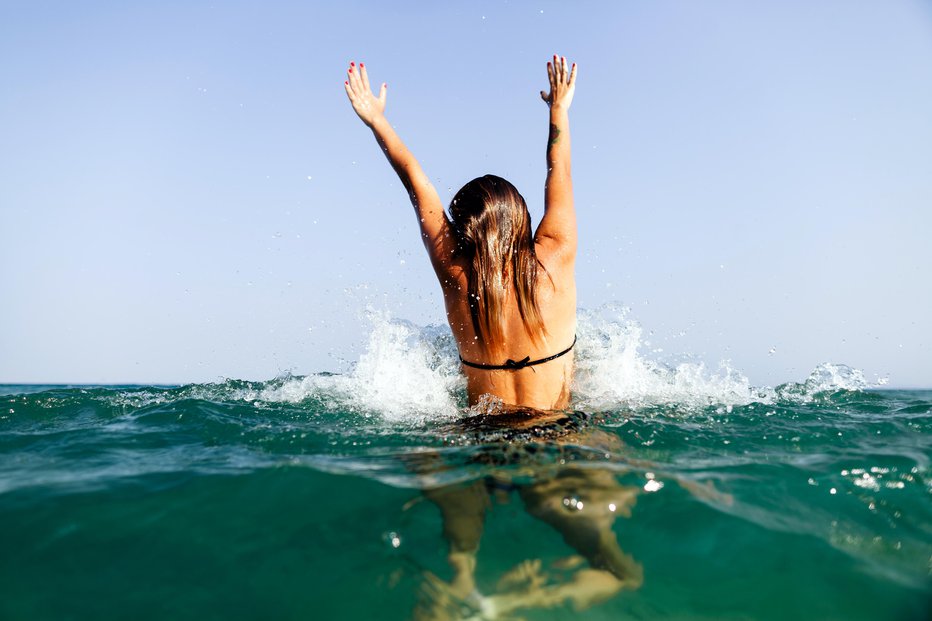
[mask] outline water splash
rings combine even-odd
[[[315,397],[333,409],[347,409],[368,415],[375,414],[394,422],[421,423],[427,420],[457,417],[465,404],[465,381],[459,372],[456,345],[448,328],[437,326],[420,327],[410,322],[390,318],[386,312],[370,310],[366,315],[371,328],[364,352],[346,375],[321,374],[286,380],[280,384],[246,392],[240,398],[268,402],[299,402]]]
[[[812,402],[820,396],[845,391],[862,391],[872,386],[866,379],[862,371],[843,364],[824,363],[817,366],[803,383],[788,383],[782,384],[773,389],[773,393],[778,400],[800,403]]]
[[[658,405],[674,405],[687,411],[712,406],[739,406],[757,402],[806,401],[826,392],[857,391],[870,387],[861,372],[843,364],[820,364],[803,383],[789,383],[773,388],[752,386],[746,376],[723,361],[711,367],[702,361],[667,364],[647,354],[641,327],[623,306],[607,305],[593,311],[579,311],[573,408],[589,411],[633,409]],[[464,380],[459,370],[456,344],[448,327],[435,325],[423,327],[391,317],[387,312],[368,311],[370,329],[368,342],[358,361],[346,375],[316,375],[285,380],[276,385],[243,394],[242,398],[273,402],[278,401],[298,402],[314,397],[334,408],[381,416],[388,421],[419,424],[433,419],[457,417],[463,413],[466,401]]]
[[[344,374],[323,373],[300,377],[288,375],[264,382],[227,381],[217,384],[191,385],[172,390],[129,391],[109,396],[115,406],[136,407],[190,398],[220,401],[247,401],[259,407],[268,404],[313,402],[315,411],[348,412],[407,425],[454,418],[466,413],[465,382],[459,367],[456,344],[448,327],[436,325],[423,326],[391,317],[386,311],[368,311],[369,333],[365,348],[356,363]],[[711,367],[701,360],[668,364],[648,354],[641,327],[623,306],[608,305],[593,311],[579,310],[576,373],[573,388],[573,408],[589,411],[634,410],[656,406],[673,406],[682,411],[696,411],[712,406],[736,407],[753,403],[803,403],[842,391],[861,391],[870,387],[862,372],[842,364],[823,363],[802,382],[781,384],[775,388],[752,386],[746,376],[723,361]]]
[[[746,377],[723,362],[711,373],[702,362],[686,362],[670,366],[644,356],[640,351],[643,344],[641,325],[629,318],[627,308],[609,305],[595,311],[580,310],[578,323],[579,345],[577,352],[574,397],[575,406],[587,410],[605,410],[674,403],[690,407],[702,407],[710,405],[743,405],[761,396],[751,387]]]

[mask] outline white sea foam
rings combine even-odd
[[[743,374],[722,361],[711,368],[701,361],[669,364],[653,357],[643,339],[641,327],[623,307],[607,306],[594,311],[580,310],[572,407],[589,411],[621,410],[658,405],[674,405],[689,409],[711,406],[738,406],[754,402],[809,401],[821,393],[842,390],[861,390],[870,386],[861,372],[846,365],[823,363],[803,382],[784,384],[775,388],[754,388]],[[456,345],[448,326],[422,326],[390,317],[385,311],[368,311],[367,316],[370,326],[368,341],[360,357],[347,374],[324,374],[283,378],[255,386],[224,391],[222,397],[257,402],[299,402],[313,398],[336,410],[349,410],[395,422],[414,423],[463,415],[465,403],[465,383],[459,368]]]
[[[643,344],[641,325],[628,317],[628,311],[622,307],[607,306],[595,312],[580,311],[578,327],[579,336],[574,391],[574,406],[587,410],[604,410],[647,405],[676,403],[688,406],[703,406],[715,404],[736,405],[745,404],[759,397],[750,385],[746,377],[723,362],[712,372],[701,362],[685,362],[671,366],[646,356],[641,351]]]
[[[842,391],[858,391],[873,387],[871,383],[867,381],[862,371],[843,364],[831,363],[822,363],[815,368],[804,382],[783,384],[770,391],[775,399],[800,403],[805,402],[811,402],[818,394]]]
[[[462,400],[465,384],[459,370],[455,344],[448,328],[436,326],[419,327],[409,322],[390,318],[386,312],[368,311],[367,316],[371,327],[367,344],[364,351],[348,373],[341,375],[314,375],[285,381],[278,385],[244,393],[241,397],[249,400],[298,402],[311,397],[317,397],[363,413],[376,414],[393,421],[416,422],[428,419],[456,417],[461,413],[457,402]]]
[[[355,404],[363,410],[378,411],[391,418],[405,418],[414,415],[452,416],[457,414],[455,392],[464,388],[464,381],[458,371],[458,362],[452,336],[448,330],[435,327],[420,328],[408,322],[393,321],[384,313],[369,313],[373,328],[366,349],[347,378]]]

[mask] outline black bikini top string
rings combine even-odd
[[[509,359],[502,365],[496,365],[476,363],[465,360],[460,354],[459,358],[462,364],[474,368],[485,370],[519,370],[524,368],[541,364],[551,361],[564,355],[571,351],[577,342],[577,336],[574,334],[574,339],[571,345],[564,350],[556,354],[536,360],[531,360],[529,356],[517,361]]]

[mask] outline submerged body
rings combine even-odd
[[[444,480],[502,479],[519,468],[530,474],[514,491],[493,493],[475,579],[489,597],[516,583],[496,585],[503,572],[533,554],[549,578],[542,590],[568,573],[551,565],[570,551],[559,535],[542,527],[547,497],[560,501],[553,516],[602,519],[607,488],[600,479],[579,482],[579,471],[607,467],[624,488],[654,485],[613,525],[621,548],[643,567],[644,584],[588,611],[518,609],[511,617],[581,621],[625,619],[928,621],[932,603],[929,582],[932,466],[932,391],[840,390],[827,375],[763,398],[751,389],[741,401],[713,375],[705,372],[694,394],[671,397],[656,382],[642,407],[615,396],[587,426],[627,442],[610,456],[587,436],[562,449],[547,444],[532,455],[515,441],[493,443],[471,431],[456,433],[447,420],[421,422],[419,409],[408,408],[404,425],[390,422],[391,412],[363,399],[370,376],[326,374],[251,382],[237,380],[175,387],[0,387],[0,440],[5,461],[0,508],[0,618],[32,621],[146,619],[318,619],[361,620],[410,618],[422,566],[449,577],[438,559],[442,513],[419,498],[419,490],[436,486],[437,474],[413,471],[408,460],[432,450],[446,467]],[[592,371],[610,378],[621,353]],[[584,507],[571,513],[562,505],[563,498],[582,500]],[[650,381],[674,382],[675,370],[665,370]],[[526,485],[545,477],[552,472],[550,488]],[[493,504],[507,492],[511,505]],[[397,532],[398,548],[383,538]],[[734,403],[726,423],[721,411]],[[404,364],[400,353],[387,366]]]

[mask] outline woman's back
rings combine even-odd
[[[536,254],[542,268],[538,270],[536,292],[545,334],[536,342],[527,331],[512,287],[505,297],[501,317],[505,338],[500,347],[493,347],[475,331],[468,303],[468,277],[466,265],[454,265],[443,287],[447,318],[457,342],[461,358],[469,364],[504,366],[509,359],[519,365],[526,359],[531,362],[548,358],[569,349],[566,353],[544,363],[518,368],[488,370],[464,364],[469,402],[475,405],[486,394],[501,400],[503,404],[547,410],[568,408],[574,359],[571,347],[575,343],[576,313],[576,289],[572,261],[567,261],[560,254],[548,253],[546,245],[535,244]]]

